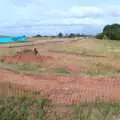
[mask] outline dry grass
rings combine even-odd
[[[119,41],[115,41],[109,42],[109,40],[102,41],[94,39],[90,39],[88,40],[78,41],[78,42],[61,45],[59,48],[55,49],[52,50],[56,51],[67,52],[78,53],[82,53],[88,55],[94,55],[101,56],[112,57],[110,56],[116,57],[120,57],[120,46],[119,48],[120,44]]]

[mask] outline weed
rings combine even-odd
[[[70,73],[67,69],[63,68],[55,68],[51,70],[56,73],[66,74],[69,74]]]

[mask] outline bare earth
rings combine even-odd
[[[120,99],[120,78],[103,78],[84,76],[64,76],[46,75],[28,75],[18,74],[5,70],[0,70],[0,79],[11,82],[13,85],[16,84],[24,87],[34,88],[38,91],[42,91],[44,95],[53,100],[57,102],[64,103],[79,102],[85,100],[85,99],[94,101],[96,96],[97,97],[104,96],[105,101],[106,100],[111,99],[109,100],[114,100],[119,101]]]
[[[20,74],[4,69],[0,69],[0,82],[9,82],[14,85],[18,87],[22,87],[24,89],[28,89],[35,88],[36,90],[41,92],[42,96],[44,96],[55,102],[60,103],[78,103],[82,101],[88,100],[89,101],[95,101],[96,99],[100,99],[100,97],[106,101],[113,100],[117,102],[120,102],[120,77],[99,77],[83,75],[62,75],[42,74],[35,75],[29,74]],[[64,67],[74,72],[78,71],[88,65],[86,63],[82,63],[74,61],[69,61],[69,59],[74,59],[72,58],[78,59],[82,59],[84,58],[102,61],[104,60],[106,62],[111,63],[111,61],[115,61],[113,63],[114,68],[119,70],[120,68],[120,59],[116,59],[99,57],[81,56],[73,55],[69,54],[67,55],[64,53],[57,53],[49,52],[45,49],[44,55],[34,56],[34,55],[30,53],[18,54],[11,56],[5,56],[3,57],[5,61],[10,63],[13,62],[28,62],[32,63],[36,62],[43,66],[48,67],[54,68],[55,67]],[[68,59],[65,62],[64,58]],[[51,46],[49,48],[53,46],[51,44]]]

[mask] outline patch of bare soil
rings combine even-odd
[[[119,77],[109,78],[98,77],[82,76],[66,76],[48,75],[36,75],[26,74],[28,75],[22,74],[17,74],[10,71],[0,69],[0,81],[4,81],[11,83],[11,87],[13,84],[14,88],[14,91],[19,88],[22,90],[27,89],[29,90],[33,88],[40,93],[40,96],[46,97],[51,100],[58,103],[78,103],[86,100],[89,101],[93,101],[93,102],[97,99],[107,101],[113,101],[120,102],[120,79]]]
[[[45,62],[54,60],[55,59],[51,56],[47,56],[41,55],[40,54],[36,55],[32,52],[34,51],[27,49],[29,50],[25,50],[21,52],[17,52],[16,54],[9,56],[3,56],[2,59],[3,59],[7,62],[12,63],[17,62],[32,63],[42,63],[40,62],[44,63]]]

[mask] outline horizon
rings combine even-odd
[[[101,32],[105,25],[109,24],[120,23],[120,5],[120,1],[114,0],[105,0],[107,1],[101,0],[93,0],[89,1],[85,0],[85,1],[74,0],[68,1],[69,0],[63,1],[64,0],[58,1],[52,0],[49,2],[46,0],[33,0],[35,1],[30,0],[26,0],[26,1],[22,0],[20,1],[14,0],[8,1],[10,0],[5,0],[1,2],[0,7],[1,16],[0,21],[0,35],[11,36],[21,36],[19,35],[33,36],[38,34],[43,35],[55,35],[59,33],[60,32],[64,34],[68,33],[78,33],[82,34],[95,35]]]

